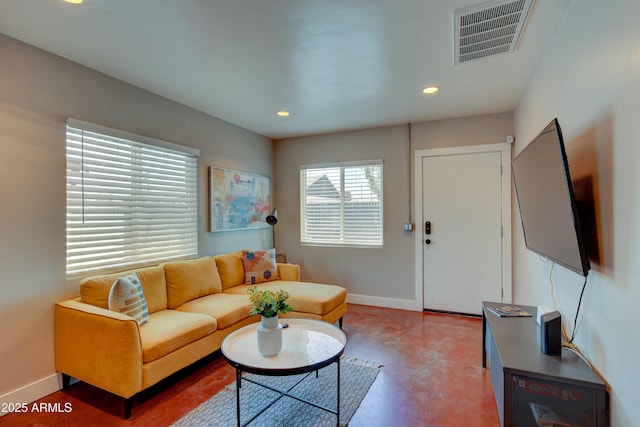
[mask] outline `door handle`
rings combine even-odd
[[[431,240],[430,239],[426,239],[425,242],[425,244],[429,245],[431,244]]]

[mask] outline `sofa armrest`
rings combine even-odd
[[[300,269],[299,265],[291,264],[277,263],[278,273],[280,280],[291,281],[300,281]]]
[[[142,370],[143,358],[139,327],[134,319],[126,315],[84,303],[79,298],[55,303],[55,342],[56,370],[125,398],[129,398],[142,389]]]

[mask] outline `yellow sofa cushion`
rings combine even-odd
[[[251,306],[248,296],[234,294],[218,293],[187,302],[176,310],[181,311],[205,314],[216,318],[218,329],[225,329],[249,317],[249,313]]]
[[[321,316],[330,312],[345,302],[347,295],[346,290],[339,286],[306,282],[290,281],[284,281],[280,280],[258,284],[257,288],[261,290],[269,290],[276,292],[281,289],[285,290],[290,296],[287,302],[293,309],[293,311],[315,314]],[[248,295],[248,289],[255,285],[238,285],[225,291],[225,293],[240,295]]]
[[[245,278],[242,257],[243,250],[215,256],[215,260],[222,284],[222,289],[224,290],[237,285],[244,283]]]
[[[174,309],[191,300],[208,295],[221,292],[222,288],[221,282],[214,257],[204,257],[197,259],[171,262],[162,264],[165,272],[167,289],[168,308]]]
[[[108,309],[108,303],[109,293],[112,286],[117,279],[135,273],[142,284],[142,288],[146,299],[149,313],[153,313],[167,308],[167,295],[164,269],[158,266],[143,268],[117,273],[84,278],[80,283],[80,295],[83,302],[102,308]]]
[[[216,319],[206,315],[195,313],[189,313],[171,310],[164,310],[152,314],[148,322],[140,327],[140,335],[142,344],[143,362],[147,363],[160,358],[178,349],[210,334],[216,331],[217,327],[217,323]]]

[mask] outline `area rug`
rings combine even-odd
[[[290,376],[262,376],[244,373],[244,377],[266,384],[279,390],[286,390],[293,387],[289,394],[312,402],[318,405],[335,410],[336,406],[336,373],[337,365],[334,363],[318,371],[318,378],[315,373]],[[343,356],[340,365],[341,376],[340,401],[340,426],[346,426],[351,419],[379,373],[381,365],[368,361]],[[248,427],[320,427],[336,425],[336,415],[315,407],[285,396],[251,422]],[[237,425],[236,414],[236,386],[234,381],[214,396],[173,424],[172,427],[231,427]],[[265,408],[280,395],[277,393],[244,380],[241,389],[241,420],[243,424]]]

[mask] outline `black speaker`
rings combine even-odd
[[[544,354],[560,356],[562,347],[561,340],[561,315],[558,311],[554,311],[541,315],[540,330],[541,348]]]

